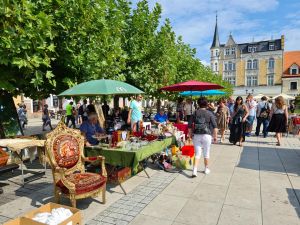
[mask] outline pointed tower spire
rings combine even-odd
[[[218,16],[216,11],[216,21],[214,34],[213,41],[211,47],[212,48],[216,47],[220,47],[219,37],[218,30]]]

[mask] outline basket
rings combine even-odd
[[[2,167],[6,165],[9,158],[9,156],[0,146],[0,167]]]

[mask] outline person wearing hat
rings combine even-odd
[[[80,131],[81,131],[85,138],[85,145],[87,146],[91,146],[99,144],[99,140],[94,136],[100,136],[104,135],[104,131],[100,126],[98,120],[97,114],[95,113],[90,113],[87,120],[82,123],[80,127]]]
[[[157,126],[158,125],[162,123],[169,123],[168,117],[166,113],[165,115],[164,109],[162,107],[157,114],[156,114],[154,118],[154,122]]]

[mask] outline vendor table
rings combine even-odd
[[[0,139],[0,147],[4,147],[11,151],[16,153],[16,155],[20,158],[21,162],[20,164],[22,177],[22,185],[23,185],[27,182],[32,180],[33,179],[25,178],[24,177],[24,150],[27,149],[30,151],[34,150],[35,151],[37,147],[44,147],[45,141],[45,140],[25,139],[19,138],[15,138],[17,139]],[[46,160],[44,160],[44,171],[39,173],[34,176],[34,180],[35,179],[44,175],[45,175],[46,171]]]
[[[171,137],[160,141],[154,141],[147,145],[135,150],[111,149],[98,146],[85,147],[85,153],[87,157],[96,156],[100,155],[105,157],[105,163],[115,166],[131,167],[133,174],[137,174],[140,162],[157,153],[159,153],[172,144],[175,144],[175,137]]]
[[[178,123],[173,125],[175,126],[173,127],[176,127],[179,131],[183,131],[187,139],[188,133],[188,124],[184,124]]]

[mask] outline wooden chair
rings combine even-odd
[[[60,202],[60,195],[63,195],[69,198],[73,207],[76,207],[76,200],[79,199],[99,196],[102,192],[102,202],[105,203],[106,199],[105,195],[106,193],[106,188],[107,176],[105,166],[105,158],[101,156],[90,158],[85,158],[83,153],[84,147],[84,139],[79,130],[69,128],[61,121],[54,130],[46,135],[46,142],[45,144],[47,153],[52,169],[54,184],[54,193],[56,202]],[[102,174],[91,173],[85,172],[84,163],[89,162],[94,160],[99,160],[101,163]]]

